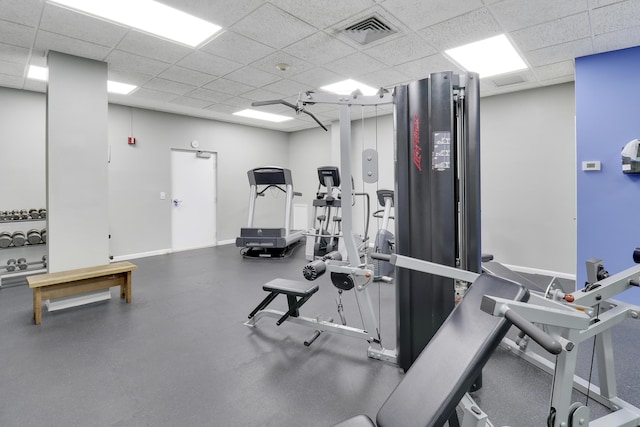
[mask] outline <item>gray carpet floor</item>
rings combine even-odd
[[[276,277],[300,280],[305,261],[302,247],[290,258],[282,260],[243,260],[237,248],[230,245],[133,260],[139,267],[133,275],[133,302],[129,305],[121,301],[114,289],[112,300],[52,313],[44,312],[41,327],[32,324],[32,295],[26,284],[5,285],[0,292],[0,426],[328,426],[359,413],[373,416],[404,375],[394,366],[366,358],[367,342],[325,333],[309,348],[302,343],[313,332],[301,326],[286,323],[278,327],[273,319],[262,319],[254,329],[244,325],[247,315],[265,295],[260,285]],[[474,396],[495,424],[528,427],[546,425],[551,377],[504,350],[497,350],[483,374],[484,388]],[[635,355],[640,334],[638,321],[628,320],[614,331],[620,396],[640,407],[640,376]],[[393,284],[375,285],[372,289],[374,309],[380,314],[384,346],[395,348],[395,309]],[[336,317],[336,289],[323,277],[318,293],[302,308],[306,316]],[[359,318],[354,296],[346,292],[342,298],[348,323],[358,326]],[[282,297],[271,305],[284,309],[286,302]],[[588,375],[588,365],[579,369]],[[531,276],[531,280],[548,280]]]

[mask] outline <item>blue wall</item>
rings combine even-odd
[[[578,288],[582,287],[586,279],[585,260],[591,258],[603,258],[605,268],[612,274],[633,266],[632,254],[633,249],[640,246],[640,175],[626,175],[622,173],[620,152],[626,143],[640,136],[640,47],[583,57],[576,59],[576,126],[577,148],[577,221],[578,229],[577,278]],[[618,299],[640,305],[640,289],[633,289],[618,297]],[[580,169],[584,160],[601,160],[602,171],[585,172]]]

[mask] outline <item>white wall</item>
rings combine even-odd
[[[112,153],[112,162],[109,168],[112,255],[123,255],[170,248],[170,187],[169,148],[187,148],[192,138],[200,141],[202,150],[218,151],[218,232],[219,240],[234,239],[246,221],[248,205],[248,186],[246,171],[256,166],[279,165],[292,169],[295,189],[304,194],[294,202],[311,204],[317,188],[317,166],[333,165],[331,133],[316,128],[289,134],[114,105],[109,105],[109,141]],[[496,259],[508,264],[571,274],[575,274],[576,235],[575,230],[574,92],[572,83],[490,97],[481,99],[483,251],[495,254]],[[30,159],[0,169],[0,182],[13,184],[4,187],[3,194],[7,194],[5,209],[38,207],[44,200],[44,95],[0,88],[0,158]],[[393,188],[393,124],[391,115],[378,117],[378,145],[380,153],[380,188]],[[363,144],[361,122],[357,119],[352,126],[354,152],[360,153]],[[375,119],[366,119],[364,135],[367,148],[375,144]],[[272,215],[269,206],[263,212],[265,222],[280,222],[280,212]],[[127,147],[126,138],[130,133],[133,112],[133,135],[139,140],[136,147]],[[359,167],[361,160],[358,153],[353,159],[356,182],[361,182]],[[167,201],[159,201],[159,191],[167,191]],[[14,185],[16,173],[22,176],[20,187]],[[375,197],[375,186],[368,184],[366,189]],[[374,235],[376,230],[374,221],[369,234]]]
[[[482,242],[483,251],[493,253],[498,261],[508,264],[575,275],[576,257],[576,200],[575,121],[574,87],[572,83],[484,98],[481,102]]]

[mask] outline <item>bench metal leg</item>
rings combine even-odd
[[[263,309],[271,303],[275,298],[278,294],[276,292],[272,292],[249,314],[248,318],[250,319],[254,317],[257,312]]]
[[[303,297],[298,300],[295,296],[291,295],[287,295],[289,310],[275,323],[279,326],[289,317],[299,317],[299,308],[312,296],[310,295]]]

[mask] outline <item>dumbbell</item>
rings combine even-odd
[[[41,239],[43,243],[46,243],[47,239],[47,229],[45,228],[43,228],[40,232]]]
[[[14,220],[19,220],[20,218],[20,212],[18,210],[15,210],[11,211],[11,219]]]
[[[15,270],[16,268],[16,260],[14,259],[10,259],[7,261],[6,270],[10,272]]]
[[[0,220],[8,220],[6,211],[0,211]]]
[[[40,231],[36,229],[30,229],[27,233],[27,239],[29,243],[33,245],[38,244],[42,242]]]
[[[28,266],[27,260],[24,258],[18,258],[17,261],[17,265],[20,270],[26,270]]]
[[[10,232],[3,231],[1,232],[0,233],[0,248],[6,248],[10,246],[12,241]]]
[[[20,218],[21,220],[25,220],[29,218],[29,215],[27,210],[23,209],[19,211]]]
[[[26,240],[24,232],[20,231],[17,231],[12,234],[12,241],[14,246],[19,247],[17,246],[22,246],[25,244]]]
[[[40,218],[44,219],[45,218],[47,217],[47,212],[45,208],[41,208],[39,211]]]
[[[36,209],[30,209],[29,212],[29,216],[33,219],[38,219],[40,218],[39,211]]]

